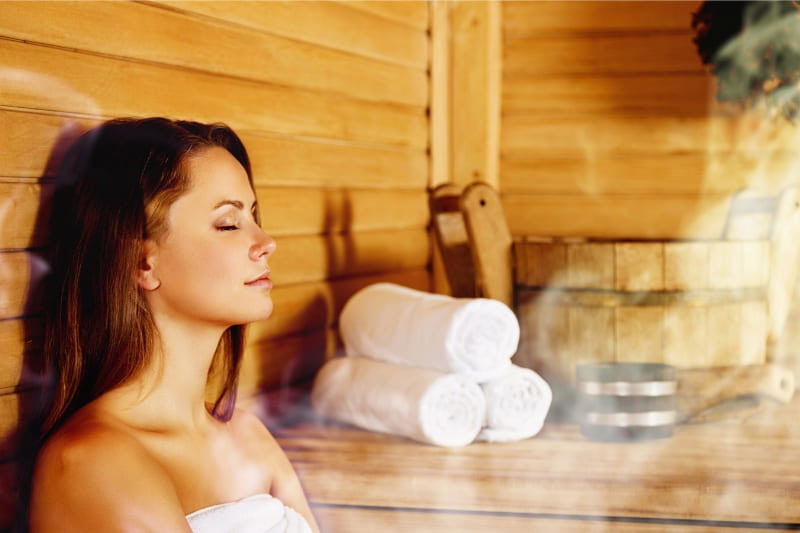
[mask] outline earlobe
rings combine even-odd
[[[157,289],[160,285],[160,281],[156,275],[155,271],[156,257],[156,251],[155,244],[149,240],[143,243],[142,250],[136,272],[136,279],[138,286],[145,290],[150,291]]]

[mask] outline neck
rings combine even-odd
[[[207,430],[212,420],[205,407],[205,396],[208,372],[216,349],[225,326],[191,323],[155,316],[157,332],[155,352],[147,368],[129,382],[110,392],[106,400],[107,407],[131,426],[156,431],[202,432]]]

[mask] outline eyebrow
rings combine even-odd
[[[240,210],[244,210],[244,203],[238,200],[225,199],[216,204],[213,209],[214,210],[226,205],[231,205]],[[251,211],[256,211],[257,201],[253,201],[251,208]]]

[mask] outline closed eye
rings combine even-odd
[[[231,231],[239,229],[239,227],[234,225],[227,225],[225,226],[219,226],[218,225],[217,230],[222,231]]]

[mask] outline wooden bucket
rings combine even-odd
[[[578,239],[526,238],[514,242],[516,308],[523,336],[514,362],[534,369],[551,378],[574,382],[577,363],[631,362],[662,363],[681,368],[704,368],[761,364],[768,362],[768,348],[781,333],[797,271],[797,239],[800,232],[794,189],[790,189],[771,203],[760,199],[750,204],[774,209],[773,217],[758,235],[750,224],[737,223],[738,215],[752,219],[757,209],[732,209],[725,235],[714,241],[613,241]]]

